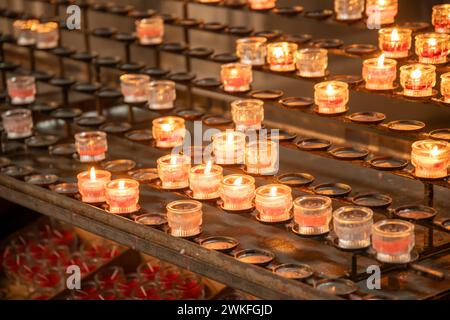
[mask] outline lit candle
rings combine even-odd
[[[239,58],[241,63],[244,64],[252,65],[256,66],[260,66],[265,64],[266,52],[266,46],[267,39],[264,37],[250,37],[246,38],[236,39],[236,53]]]
[[[180,189],[185,188],[189,186],[189,173],[191,166],[191,158],[184,155],[180,155],[172,154],[158,158],[157,163],[158,175],[162,183],[162,189]]]
[[[291,215],[290,211],[292,207],[292,192],[291,188],[285,185],[277,184],[270,184],[268,185],[262,186],[256,189],[255,194],[255,206],[259,213],[259,220],[265,222],[279,222],[288,220]]]
[[[325,114],[335,114],[342,113],[347,111],[347,104],[349,99],[349,95],[348,84],[344,82],[338,81],[327,81],[325,82],[320,82],[314,86],[315,92],[315,103],[317,106],[317,112]]]
[[[7,134],[8,139],[19,139],[28,137],[32,135],[33,122],[32,117],[32,112],[28,109],[23,109],[19,108],[6,111],[7,112],[2,113],[3,126]]]
[[[170,230],[170,235],[177,237],[188,237],[196,235],[201,232],[202,218],[202,205],[200,202],[193,200],[177,200],[179,201],[174,201],[168,204],[166,208],[167,210],[167,217],[168,223]]]
[[[274,8],[276,4],[276,0],[248,0],[248,3],[251,9],[254,10],[266,10]]]
[[[448,72],[441,75],[441,85],[440,83],[441,95],[443,96],[444,100],[446,103],[450,103],[450,72]]]
[[[120,76],[121,86],[121,90],[124,97],[124,101],[127,103],[141,103],[147,101],[147,87],[150,81],[150,77],[148,75],[136,74],[125,74]]]
[[[215,163],[227,165],[238,164],[244,163],[245,149],[245,141],[246,137],[244,133],[240,132],[227,130],[228,131],[217,133],[212,137],[213,141],[213,150],[215,159]]]
[[[311,195],[307,195],[295,199],[293,203],[294,209],[294,220],[298,230],[298,233],[305,235],[317,235],[329,232],[329,226],[332,216],[332,203],[330,198],[323,196]]]
[[[363,63],[363,67],[362,74],[365,81],[365,87],[370,90],[389,90],[393,88],[393,83],[396,78],[396,71],[397,62],[392,59],[385,59],[383,54],[378,58],[366,59]]]
[[[76,149],[79,155],[80,162],[95,162],[100,161],[105,159],[105,154],[108,148],[107,143],[107,136],[105,132],[99,131],[92,131],[88,132],[83,132],[75,134],[75,143]]]
[[[54,22],[49,22],[45,23],[40,23],[33,26],[33,29],[35,33],[36,41],[36,47],[39,49],[49,49],[57,47],[58,45],[59,36],[58,23]]]
[[[387,58],[403,58],[408,57],[411,44],[411,38],[412,30],[404,28],[384,28],[379,30],[379,37],[378,39],[379,47],[383,52]]]
[[[153,81],[149,83],[147,87],[148,101],[149,109],[154,110],[163,110],[172,109],[174,106],[174,102],[176,98],[176,93],[175,82],[167,80],[156,80],[158,81]]]
[[[294,71],[296,67],[296,57],[295,57],[298,45],[294,43],[284,42],[276,42],[274,43],[269,43],[267,46],[267,61],[272,71],[283,72]]]
[[[450,163],[450,143],[439,140],[421,140],[413,143],[412,146],[411,161],[415,168],[415,176],[422,178],[429,178],[433,179],[446,177],[448,174],[448,167]]]
[[[253,201],[255,190],[255,180],[253,177],[246,175],[234,174],[223,177],[219,191],[220,196],[223,201],[223,208],[226,210],[236,211],[249,209],[253,207]]]
[[[250,90],[250,85],[252,81],[252,69],[251,65],[238,63],[229,63],[221,66],[221,80],[223,84],[224,91],[229,92],[244,92]]]
[[[258,130],[261,128],[261,124],[264,118],[264,103],[262,100],[254,99],[244,99],[242,100],[236,100],[231,103],[231,112],[233,120],[235,124],[235,129],[238,131]]]
[[[247,144],[245,150],[245,160],[246,172],[251,174],[266,175],[273,175],[278,171],[279,167],[279,146],[278,142],[266,139],[266,140],[253,141]]]
[[[11,104],[16,105],[30,104],[35,101],[36,91],[35,76],[14,76],[7,79],[7,89]]]
[[[156,142],[156,146],[160,148],[172,148],[183,144],[184,138],[186,132],[185,127],[185,121],[182,117],[169,116],[157,118],[152,121],[152,135]]]
[[[105,184],[110,183],[111,173],[104,170],[96,170],[93,166],[90,171],[86,171],[82,172],[77,175],[78,185],[78,189],[82,197],[82,201],[88,203],[99,203],[105,201]]]
[[[355,249],[368,247],[370,244],[371,229],[373,222],[373,211],[370,209],[365,207],[351,206],[345,206],[338,209],[333,212],[333,220],[334,230],[338,238],[339,246],[348,249]]]
[[[334,7],[336,14],[336,19],[342,21],[353,20],[357,20],[362,18],[362,14],[364,11],[364,0],[334,0]]]
[[[139,43],[143,45],[153,45],[162,43],[164,34],[164,22],[162,18],[158,16],[154,16],[156,17],[147,18],[135,21],[136,30],[136,34],[139,40]]]
[[[408,263],[411,259],[411,252],[415,244],[414,226],[411,222],[393,219],[391,220],[383,220],[374,224],[372,228],[372,245],[377,254],[377,260],[388,263]]]
[[[411,65],[405,65],[400,68],[400,82],[404,90],[403,93],[405,96],[416,97],[424,97],[431,96],[433,92],[433,87],[436,81],[436,72],[435,74],[436,67],[432,65],[413,64]]]
[[[105,198],[107,203],[109,207],[108,212],[118,214],[124,214],[136,212],[138,210],[139,194],[139,184],[137,181],[130,179],[119,179],[111,181],[105,185]]]
[[[435,27],[435,31],[441,33],[450,33],[450,4],[440,4],[442,5],[437,5],[433,6],[432,11],[432,23]]]
[[[394,23],[395,19],[398,12],[398,0],[367,0],[366,3],[367,24],[369,28],[376,27],[380,25],[390,24]]]
[[[217,165],[213,165],[210,160],[206,165],[199,165],[191,168],[189,176],[189,182],[190,188],[193,192],[193,198],[198,199],[214,199],[219,197],[219,192],[220,184],[223,178],[223,170],[221,166]]]
[[[326,71],[328,64],[328,52],[326,49],[318,48],[305,48],[297,51],[297,60],[296,64],[297,68],[297,74],[302,77],[312,78],[313,77],[325,77]]]
[[[27,20],[17,20],[13,22],[14,35],[17,41],[17,44],[22,46],[33,45],[35,44],[36,40],[34,33],[33,28],[35,25],[39,24],[39,20],[34,19],[31,19]]]
[[[437,33],[428,33],[416,35],[415,40],[415,50],[418,57],[420,63],[431,64],[436,64],[445,63],[447,60],[447,55],[449,54],[450,46],[450,35]]]

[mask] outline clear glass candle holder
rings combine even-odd
[[[183,142],[186,130],[185,129],[185,121],[182,117],[169,116],[157,118],[152,121],[152,135],[156,142],[156,146],[160,148],[172,148],[183,144]]]
[[[159,16],[152,17],[143,19],[135,21],[136,35],[140,44],[145,45],[154,45],[162,43],[164,34],[164,23],[163,18]]]
[[[415,36],[415,51],[419,59],[419,63],[432,64],[436,64],[445,63],[447,60],[447,55],[449,54],[450,44],[450,35],[446,34],[438,33],[427,33],[421,34]]]
[[[251,174],[264,175],[273,175],[277,173],[279,168],[279,146],[278,142],[270,140],[261,140],[259,141],[254,141],[250,142],[246,145],[245,152],[245,160],[246,172]]]
[[[148,100],[149,108],[152,110],[163,110],[172,109],[174,106],[174,102],[176,98],[176,93],[175,82],[167,80],[160,80],[156,81],[151,81],[147,88]]]
[[[6,131],[8,139],[19,139],[28,137],[32,135],[33,122],[32,117],[32,112],[27,109],[13,109],[2,113],[2,118],[4,130]]]
[[[416,97],[425,97],[433,95],[433,88],[436,82],[436,67],[432,65],[413,64],[411,65],[405,65],[400,67],[400,83],[403,88],[403,93],[405,96]]]
[[[450,103],[450,72],[448,72],[441,75],[441,77],[440,90],[444,100],[446,103]]]
[[[339,246],[348,249],[355,249],[368,247],[370,244],[371,229],[373,221],[373,211],[370,209],[365,207],[351,206],[345,206],[338,209],[333,212],[333,220],[334,230],[338,238]]]
[[[54,22],[48,22],[46,23],[41,23],[34,25],[34,29],[36,40],[36,47],[39,49],[49,49],[58,47],[59,36],[58,23]]]
[[[356,20],[361,19],[364,11],[364,0],[334,0],[334,8],[336,15],[336,19],[341,21],[352,20]]]
[[[125,74],[120,77],[121,86],[121,90],[124,97],[124,101],[127,103],[142,103],[148,101],[147,88],[151,78],[147,75],[139,74]]]
[[[248,0],[249,7],[253,10],[268,10],[274,8],[276,4],[276,0]]]
[[[105,155],[108,149],[107,140],[107,133],[100,131],[91,131],[87,132],[83,132],[75,134],[75,143],[76,149],[79,155],[79,160],[82,162],[94,162],[101,161],[105,159]]]
[[[91,167],[91,170],[82,172],[77,175],[78,189],[82,197],[82,201],[86,203],[98,203],[105,202],[105,186],[111,179],[111,173],[105,170],[97,170]]]
[[[330,198],[323,196],[311,195],[307,195],[295,199],[293,203],[294,209],[294,221],[297,226],[298,233],[305,235],[317,235],[329,232],[329,226],[332,216],[332,202]]]
[[[312,78],[315,77],[325,77],[328,64],[328,50],[321,48],[305,48],[297,51],[296,65],[297,67],[297,74],[302,77]]]
[[[180,189],[185,188],[189,186],[189,174],[191,166],[191,158],[184,155],[180,155],[172,154],[158,158],[157,163],[158,175],[162,183],[162,189]]]
[[[387,263],[406,263],[411,261],[411,252],[415,244],[414,225],[411,223],[406,221],[394,219],[385,220],[379,221],[372,226],[372,245],[377,255],[377,260]]]
[[[219,197],[219,192],[220,184],[223,178],[223,168],[218,165],[213,165],[210,161],[206,164],[198,165],[191,168],[189,175],[189,186],[193,193],[193,198],[202,200],[207,199],[214,199]]]
[[[225,165],[240,164],[244,163],[245,153],[245,145],[246,135],[241,132],[227,130],[227,131],[218,133],[212,136],[213,144],[213,150],[215,161],[215,163]]]
[[[336,114],[345,112],[347,109],[347,104],[349,100],[349,93],[348,84],[344,82],[338,81],[327,81],[318,83],[314,87],[314,93],[315,103],[317,106],[317,112],[325,114]]]
[[[433,6],[432,11],[432,23],[435,29],[435,32],[442,33],[450,33],[450,4],[440,4],[442,5],[437,5]]]
[[[380,48],[387,58],[403,58],[408,57],[411,46],[412,30],[404,28],[383,28],[379,30],[378,43]]]
[[[271,71],[284,72],[294,71],[296,67],[296,52],[298,48],[298,44],[287,42],[276,42],[267,44],[267,61],[269,65]]]
[[[201,232],[202,218],[202,205],[199,201],[191,200],[177,200],[179,201],[174,201],[168,204],[166,208],[167,210],[167,217],[171,235],[177,237],[187,237],[196,235]]]
[[[235,125],[235,129],[238,131],[258,130],[261,128],[261,124],[264,119],[264,101],[257,99],[245,99],[241,100],[236,100],[231,103],[231,112],[233,121]]]
[[[255,196],[255,180],[252,176],[237,174],[233,174],[224,177],[221,183],[219,191],[220,196],[223,201],[223,208],[226,210],[230,210],[234,211],[245,210],[249,209],[253,207],[253,200]]]
[[[394,86],[394,82],[396,78],[397,68],[397,62],[392,59],[385,59],[383,54],[378,58],[366,59],[363,63],[362,75],[365,82],[365,87],[370,90],[391,90]]]
[[[231,63],[227,64],[221,65],[221,80],[223,84],[224,91],[229,92],[244,92],[250,90],[250,86],[253,79],[252,74],[252,66],[247,64],[237,63]]]
[[[105,199],[108,206],[108,212],[116,214],[123,214],[132,213],[138,211],[139,193],[139,182],[132,179],[117,179],[111,181],[105,185]]]
[[[398,12],[398,0],[367,0],[366,5],[367,25],[371,28],[375,28],[381,25],[390,24],[395,23],[395,18]]]
[[[7,83],[7,89],[11,104],[16,105],[30,104],[35,101],[36,91],[36,87],[35,80],[34,76],[27,76],[15,76],[8,78]]]
[[[280,184],[269,184],[257,188],[255,192],[255,206],[258,211],[260,221],[267,222],[280,222],[288,220],[291,216],[292,200],[292,191],[290,187]]]
[[[261,66],[265,64],[266,54],[266,47],[267,39],[264,37],[249,37],[236,40],[236,53],[239,58],[241,63],[251,65],[257,66]]]
[[[36,40],[33,28],[35,24],[36,25],[39,24],[39,20],[34,19],[30,19],[28,20],[15,20],[13,23],[14,35],[17,41],[17,44],[20,45],[24,46],[33,45],[36,43]]]
[[[448,167],[450,163],[450,143],[442,140],[433,140],[423,140],[417,141],[412,144],[411,161],[415,168],[415,176],[422,178],[429,178],[434,179],[446,177],[448,174]]]

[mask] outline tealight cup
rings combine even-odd
[[[189,186],[189,174],[191,166],[191,158],[187,156],[183,155],[170,154],[159,158],[157,162],[158,175],[162,183],[162,189],[180,189],[185,188]]]
[[[50,49],[58,47],[59,36],[58,23],[54,22],[48,22],[46,23],[40,23],[33,26],[33,29],[35,33],[36,41],[36,47],[39,49]]]
[[[223,201],[223,209],[227,210],[236,211],[245,210],[249,209],[253,207],[253,200],[255,196],[255,179],[247,175],[233,174],[224,177],[221,183],[219,191],[220,196]]]
[[[167,210],[167,216],[168,224],[170,228],[170,232],[172,236],[179,237],[188,237],[196,235],[201,232],[202,218],[202,205],[200,202],[193,200],[177,200],[179,201],[174,201],[168,204],[166,208]]]
[[[231,103],[231,112],[233,121],[235,125],[235,129],[238,131],[258,130],[261,128],[261,124],[264,119],[264,103],[262,100],[254,99],[244,99],[242,100],[236,100]]]
[[[414,225],[411,223],[406,221],[394,219],[385,220],[379,221],[372,226],[372,245],[376,253],[377,260],[387,263],[408,263],[411,259],[411,252],[415,244]]]
[[[314,87],[314,93],[315,103],[317,106],[317,112],[324,114],[338,114],[347,111],[347,104],[349,100],[349,93],[348,84],[344,82],[338,81],[326,81],[318,83]]]
[[[400,67],[400,83],[403,88],[403,95],[411,97],[427,97],[433,95],[433,88],[436,82],[436,67],[432,65],[413,64],[411,65],[404,65]]]
[[[221,80],[223,84],[224,91],[229,92],[244,92],[250,90],[250,86],[253,80],[252,73],[252,66],[247,64],[237,63],[229,63],[221,66]]]
[[[3,126],[7,134],[8,139],[19,139],[28,137],[32,135],[33,122],[32,118],[32,114],[30,110],[26,109],[13,109],[2,113]]]
[[[441,95],[443,96],[444,100],[446,103],[450,103],[450,72],[448,72],[441,75],[441,82],[440,87]]]
[[[249,37],[247,38],[243,38],[236,40],[236,53],[239,58],[241,63],[244,64],[252,65],[256,66],[260,66],[265,64],[266,54],[266,47],[267,39],[264,37]]]
[[[123,93],[125,103],[141,103],[146,102],[148,98],[147,95],[147,87],[150,81],[150,77],[148,75],[138,74],[125,74],[120,77],[122,95]]]
[[[430,64],[438,64],[445,63],[450,50],[450,35],[446,34],[438,33],[427,33],[416,35],[415,40],[415,51],[419,59],[419,63]]]
[[[140,44],[145,45],[154,45],[162,43],[164,34],[164,22],[162,18],[158,16],[143,19],[135,21],[136,34]]]
[[[265,175],[273,175],[277,173],[279,168],[279,146],[278,142],[271,140],[260,140],[258,141],[253,141],[248,143],[245,148],[245,164],[246,168],[245,171],[250,174]]]
[[[255,206],[258,211],[260,221],[272,223],[285,221],[290,219],[291,215],[290,211],[292,207],[292,191],[290,187],[280,184],[269,184],[257,188],[255,192]]]
[[[354,249],[365,248],[370,245],[370,239],[373,220],[373,211],[370,209],[365,207],[351,206],[344,206],[334,211],[333,214],[334,230],[338,238],[338,243],[340,247],[347,249]]]
[[[269,65],[270,70],[278,72],[285,72],[294,71],[296,67],[296,53],[298,46],[297,44],[288,42],[276,42],[267,44],[267,61]]]
[[[108,147],[107,142],[107,133],[100,131],[90,131],[88,132],[83,132],[75,134],[75,146],[78,153],[80,162],[95,162],[100,161],[105,159],[105,155],[107,151]]]
[[[297,74],[302,77],[310,78],[317,77],[325,77],[328,64],[328,52],[326,49],[318,48],[305,48],[297,51],[297,60],[296,64],[297,68]]]
[[[213,144],[212,146],[214,155],[215,163],[223,165],[227,165],[240,164],[244,163],[245,157],[245,142],[246,136],[243,132],[231,131],[227,130],[216,134],[212,136]]]
[[[379,30],[379,34],[378,41],[379,47],[383,52],[387,58],[403,58],[408,57],[411,46],[411,38],[412,30],[404,28],[383,28]]]
[[[433,6],[432,11],[432,23],[435,29],[435,32],[442,33],[450,33],[450,4],[440,4],[442,5],[437,5]]]
[[[34,25],[39,24],[39,20],[34,19],[30,19],[28,20],[15,20],[13,23],[14,35],[17,40],[17,44],[23,46],[34,45],[36,42],[36,38],[33,29]]]
[[[175,82],[167,80],[156,80],[158,81],[153,81],[149,83],[147,89],[149,109],[154,110],[163,110],[172,109],[174,106],[174,102],[176,98],[176,93]]]
[[[366,3],[367,27],[371,28],[375,28],[381,26],[379,25],[391,24],[395,22],[395,18],[398,12],[398,0],[367,0]]]
[[[195,166],[190,169],[189,180],[189,186],[193,193],[193,198],[201,200],[208,199],[214,199],[219,197],[219,192],[220,184],[223,178],[223,170],[221,166],[217,165],[212,165],[210,161],[208,164],[204,164]]]
[[[336,13],[336,19],[343,21],[352,20],[356,20],[361,19],[364,11],[364,0],[334,0],[334,10]]]
[[[35,101],[36,91],[36,87],[35,80],[34,76],[28,76],[24,75],[22,76],[16,76],[10,77],[7,81],[7,89],[11,104],[16,105],[21,105],[33,103]]]
[[[432,179],[443,178],[448,175],[448,167],[450,163],[450,143],[442,140],[433,140],[423,140],[417,141],[412,144],[411,161],[415,168],[415,175],[418,177]]]
[[[293,203],[294,207],[294,221],[297,226],[298,233],[305,235],[320,235],[329,232],[329,226],[332,216],[332,203],[330,198],[324,196],[312,195],[306,195],[295,199]]]
[[[131,179],[117,179],[111,181],[105,185],[105,199],[108,206],[108,212],[116,214],[123,214],[132,213],[138,211],[139,193],[139,182]]]
[[[182,117],[169,116],[157,118],[152,121],[152,134],[158,148],[173,148],[183,144],[184,138],[186,132],[185,127],[185,121]]]

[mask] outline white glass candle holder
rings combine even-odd
[[[92,166],[91,170],[82,172],[77,175],[78,189],[82,197],[82,201],[86,203],[100,203],[105,201],[105,186],[111,179],[111,173],[107,171],[103,170],[97,170]]]
[[[8,139],[19,139],[28,137],[32,135],[33,122],[32,117],[32,112],[27,109],[13,109],[2,113],[2,118],[4,130],[6,131]]]
[[[58,47],[59,36],[58,23],[54,22],[48,22],[46,23],[41,23],[34,25],[34,29],[36,40],[36,47],[39,49],[50,49]]]
[[[408,57],[411,46],[411,38],[412,30],[404,28],[384,28],[379,30],[379,34],[378,41],[379,47],[383,52],[387,58],[403,58]]]
[[[240,164],[244,163],[245,153],[245,141],[246,137],[244,133],[240,132],[227,130],[228,131],[217,133],[212,137],[213,143],[213,151],[216,164],[227,165]]]
[[[148,101],[147,88],[151,78],[147,75],[139,74],[125,74],[120,76],[121,86],[121,90],[124,97],[124,101],[127,103],[142,103]]]
[[[395,18],[398,12],[398,0],[367,0],[366,3],[367,27],[371,28],[375,28],[381,26],[379,25],[391,24],[395,22]]]
[[[333,220],[334,230],[338,238],[339,246],[346,249],[356,249],[368,247],[370,243],[371,230],[373,221],[373,211],[369,208],[353,206],[345,206],[338,209],[333,212]]]
[[[264,119],[264,103],[262,100],[254,99],[244,99],[242,100],[236,100],[231,103],[231,112],[233,121],[235,125],[235,129],[238,131],[259,130]]]
[[[189,174],[191,166],[191,158],[187,156],[183,155],[170,154],[159,158],[157,162],[158,175],[161,181],[163,189],[180,189],[185,188],[189,186]]]
[[[417,141],[412,144],[411,162],[415,167],[415,174],[417,177],[434,179],[446,177],[448,174],[448,167],[450,163],[450,143],[442,140],[433,140],[423,140]]]
[[[254,141],[250,142],[246,145],[245,152],[245,160],[246,172],[251,174],[266,175],[273,175],[277,173],[279,168],[279,146],[278,142],[270,140],[261,140],[259,141]]]
[[[267,61],[269,65],[271,71],[284,72],[294,71],[296,67],[296,52],[298,48],[298,44],[287,42],[276,42],[267,44]]]
[[[412,223],[405,221],[392,219],[390,220],[385,220],[379,221],[372,226],[372,245],[377,255],[377,260],[387,263],[406,263],[411,261],[411,252],[415,244],[414,226]]]
[[[116,214],[126,214],[135,212],[139,209],[138,205],[139,199],[139,182],[132,179],[117,179],[111,181],[105,185],[105,199],[108,206],[108,212]]]
[[[251,65],[244,64],[240,63],[230,63],[228,64],[221,65],[221,80],[223,84],[224,91],[229,92],[244,92],[250,90],[250,86],[253,79],[252,74],[252,69]]]
[[[276,4],[276,0],[248,0],[248,3],[251,9],[254,10],[268,10],[274,8]]]
[[[246,38],[236,39],[236,53],[239,58],[241,63],[256,66],[261,66],[265,64],[266,54],[266,47],[267,39],[264,37],[250,37]]]
[[[391,90],[394,86],[394,82],[396,78],[397,68],[397,62],[392,59],[385,59],[383,54],[378,58],[366,59],[363,63],[362,75],[365,82],[365,87],[370,90]]]
[[[450,72],[448,72],[441,75],[441,79],[440,90],[444,100],[446,103],[450,103]]]
[[[36,42],[36,40],[33,28],[35,25],[39,24],[39,20],[34,19],[31,19],[27,20],[17,20],[13,22],[14,35],[16,39],[18,45],[26,46],[30,45],[34,45]]]
[[[11,104],[16,105],[20,105],[34,103],[36,94],[36,89],[35,78],[32,76],[14,76],[7,79],[7,89]]]
[[[170,228],[170,232],[172,236],[179,237],[188,237],[196,235],[201,232],[202,218],[202,205],[200,202],[193,200],[177,200],[179,201],[174,201],[168,204],[166,208],[167,210],[167,216],[168,224]]]
[[[314,87],[314,91],[315,103],[317,106],[317,112],[325,114],[338,114],[347,111],[347,104],[349,100],[349,93],[348,84],[344,82],[338,81],[326,81],[318,83]]]
[[[415,36],[415,51],[419,59],[419,63],[432,64],[436,64],[445,63],[447,60],[447,55],[449,54],[450,46],[450,35],[446,34],[436,33],[427,33],[421,34]]]
[[[253,207],[253,201],[255,194],[255,180],[252,176],[237,174],[234,174],[223,177],[219,191],[220,198],[223,200],[223,208],[226,210],[236,211],[245,210],[249,209]]]
[[[364,0],[334,0],[334,8],[336,15],[336,19],[343,21],[352,20],[356,20],[361,19],[364,11]]]
[[[400,83],[403,88],[403,93],[405,96],[416,97],[425,97],[433,95],[433,88],[435,84],[436,80],[436,67],[432,65],[413,64],[411,65],[405,65],[400,67]]]
[[[183,144],[185,133],[186,132],[185,125],[185,121],[182,117],[169,116],[157,118],[152,121],[152,135],[156,142],[156,146],[160,148],[172,148]]]
[[[330,198],[323,196],[311,195],[307,195],[295,199],[293,203],[294,209],[294,221],[297,226],[298,233],[305,235],[320,235],[329,232],[329,226],[332,216],[332,202]]]
[[[189,186],[193,193],[193,198],[201,200],[206,199],[214,199],[219,197],[219,192],[220,184],[223,178],[223,168],[218,165],[212,165],[211,160],[207,164],[203,164],[191,168],[189,176]]]
[[[154,45],[162,43],[164,34],[164,22],[162,18],[158,16],[143,19],[135,21],[136,34],[140,44],[145,45]]]
[[[292,201],[292,192],[291,188],[285,185],[277,184],[269,184],[257,188],[255,192],[255,206],[259,214],[258,218],[260,221],[272,223],[285,221],[290,219],[291,215]]]
[[[440,4],[442,5],[437,5],[433,6],[432,11],[432,23],[435,29],[435,32],[444,33],[450,33],[450,4]]]
[[[149,108],[152,110],[163,110],[172,109],[174,106],[174,102],[176,98],[176,93],[175,82],[167,80],[160,80],[156,81],[151,81],[147,88],[148,100]]]
[[[83,132],[75,134],[75,143],[76,149],[79,155],[80,162],[95,162],[104,160],[108,148],[107,141],[107,133],[100,131],[90,131],[88,132]]]
[[[297,74],[302,77],[312,78],[315,77],[325,77],[328,64],[328,50],[321,48],[305,48],[297,51],[297,59],[296,63],[297,69]]]

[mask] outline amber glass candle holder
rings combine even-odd
[[[261,128],[261,124],[264,119],[264,103],[262,100],[254,99],[245,99],[241,100],[236,100],[231,103],[231,112],[236,131],[258,130]]]
[[[193,193],[193,198],[201,200],[206,199],[214,199],[219,197],[219,192],[220,184],[223,178],[223,171],[222,167],[218,165],[213,165],[210,161],[206,164],[198,165],[191,168],[189,176],[189,180],[190,188]]]
[[[450,4],[440,4],[442,5],[437,5],[433,6],[432,11],[432,23],[435,29],[435,32],[442,33],[450,33]]]
[[[420,63],[431,64],[439,64],[447,62],[447,55],[449,54],[450,44],[450,35],[438,33],[428,33],[416,35],[415,40],[415,50],[418,57]]]
[[[168,204],[166,208],[167,210],[167,216],[168,224],[170,228],[170,232],[172,236],[179,237],[188,237],[196,235],[201,232],[202,218],[202,205],[199,201],[191,200],[177,200],[179,201],[174,201]]]
[[[294,221],[297,226],[298,233],[305,235],[320,235],[329,232],[329,226],[332,216],[332,202],[330,198],[324,196],[312,195],[307,195],[295,199],[293,203],[294,207]]]
[[[403,58],[408,57],[411,46],[411,38],[412,30],[404,28],[383,28],[379,30],[378,44],[380,48],[387,58]]]
[[[433,95],[433,88],[435,84],[436,80],[436,67],[432,65],[413,64],[411,65],[405,65],[400,68],[400,83],[403,88],[403,93],[405,96],[416,97],[427,97]]]
[[[36,40],[36,47],[39,49],[50,49],[58,47],[59,36],[58,23],[54,22],[48,22],[46,23],[41,23],[34,25],[34,29]]]
[[[138,74],[125,74],[120,76],[121,86],[121,90],[124,97],[124,101],[127,103],[142,103],[147,101],[147,87],[150,81],[150,77],[148,75]]]
[[[265,64],[266,54],[266,47],[265,47],[267,40],[265,37],[249,37],[247,38],[243,38],[236,40],[236,53],[239,58],[241,63],[244,64],[252,65],[256,66],[260,66]]]
[[[79,160],[82,162],[95,162],[104,160],[108,148],[107,141],[107,133],[100,131],[91,131],[87,132],[83,132],[75,134],[75,143],[76,149],[79,155]]]
[[[269,65],[271,71],[284,72],[294,71],[296,67],[296,53],[298,46],[297,44],[288,42],[276,42],[267,44],[267,61]]]
[[[285,221],[290,219],[291,215],[292,201],[292,191],[290,187],[280,184],[269,184],[257,188],[255,192],[255,206],[258,211],[260,221],[272,223]]]
[[[246,172],[251,174],[266,175],[273,175],[277,173],[279,168],[279,146],[277,142],[270,140],[262,140],[260,141],[254,141],[250,142],[246,145],[245,154],[245,160]]]
[[[226,210],[236,211],[245,210],[249,209],[253,207],[253,201],[255,194],[255,180],[252,176],[237,174],[234,174],[223,177],[219,191],[220,196],[223,201],[223,208]]]
[[[344,82],[338,81],[324,81],[326,82],[321,82],[315,85],[314,88],[315,103],[317,106],[317,112],[324,114],[338,114],[347,111],[347,104],[349,100],[349,95],[348,84]]]
[[[276,4],[276,0],[248,0],[249,7],[253,10],[268,10],[274,8]]]
[[[441,95],[442,95],[444,100],[446,103],[450,103],[450,72],[448,72],[441,75],[441,85],[440,83]]]
[[[17,41],[17,44],[23,46],[34,45],[36,42],[36,38],[33,29],[35,25],[39,24],[39,20],[34,19],[30,19],[28,20],[14,20],[13,25],[14,35]]]
[[[244,92],[250,90],[250,86],[253,79],[252,74],[252,69],[251,65],[244,64],[240,63],[229,63],[221,66],[221,80],[223,84],[224,91],[229,92]]]
[[[126,214],[135,212],[139,209],[138,205],[139,199],[139,182],[131,179],[117,179],[111,181],[105,185],[105,199],[108,206],[108,212],[116,214]]]
[[[372,245],[377,255],[377,260],[387,263],[407,263],[411,261],[411,252],[415,244],[414,225],[411,223],[406,221],[394,219],[385,220],[379,221],[372,226]]]
[[[336,15],[336,19],[343,21],[352,20],[356,20],[361,19],[364,11],[364,0],[334,0],[334,8]]]
[[[4,130],[6,131],[8,139],[19,139],[28,137],[32,135],[33,122],[32,117],[32,112],[28,109],[13,109],[2,113],[2,118]]]
[[[212,137],[213,143],[213,154],[214,152],[215,163],[225,165],[240,164],[244,163],[245,149],[245,145],[246,135],[241,132],[226,130],[228,131],[217,133]]]
[[[176,91],[175,82],[167,80],[160,80],[156,81],[151,81],[147,88],[148,100],[149,108],[152,110],[163,110],[172,109],[174,106],[174,102],[176,98]]]
[[[105,201],[105,186],[111,179],[111,173],[107,171],[103,170],[97,170],[93,168],[91,170],[82,172],[77,175],[78,189],[82,197],[82,201],[86,203],[100,203]]]
[[[297,74],[302,77],[312,78],[313,77],[325,77],[328,64],[328,52],[326,49],[318,48],[305,48],[297,51],[296,65],[297,67]]]
[[[161,181],[163,189],[180,189],[185,188],[189,186],[189,174],[191,166],[191,158],[187,156],[183,155],[170,154],[159,158],[157,161],[157,165],[158,175]]]
[[[362,74],[365,81],[365,87],[370,90],[388,90],[393,89],[397,71],[397,62],[392,59],[385,59],[383,54],[379,58],[375,58],[369,59],[364,60],[363,65]]]
[[[185,133],[185,121],[182,117],[169,116],[157,118],[152,121],[152,135],[156,142],[156,146],[160,148],[172,148],[183,144]]]
[[[368,27],[375,28],[381,25],[391,24],[395,22],[395,18],[398,12],[398,0],[366,0],[366,7],[367,23]]]
[[[371,230],[373,221],[373,211],[370,209],[365,207],[349,206],[344,206],[334,211],[333,216],[334,230],[338,238],[339,247],[347,249],[356,249],[368,247],[370,243]]]
[[[450,143],[442,140],[433,140],[423,140],[417,141],[412,144],[411,162],[415,168],[415,175],[418,177],[432,179],[443,178],[448,175],[448,167],[450,163]]]
[[[10,103],[14,105],[21,105],[33,103],[35,101],[36,91],[36,87],[35,80],[34,76],[29,76],[23,75],[25,76],[16,76],[10,77],[7,81],[7,87],[8,95],[10,99]]]
[[[164,23],[163,19],[159,16],[152,17],[143,19],[135,21],[136,35],[140,44],[145,45],[152,45],[161,44],[163,40],[164,32]]]

